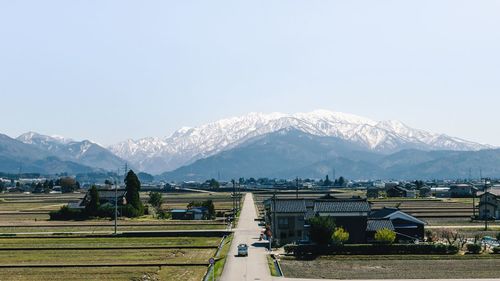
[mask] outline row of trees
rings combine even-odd
[[[330,180],[328,175],[326,175],[325,180],[320,180],[319,184],[323,186],[329,186],[344,187],[346,184],[347,183],[344,177],[340,176],[338,179],[334,179],[333,183],[331,180]]]

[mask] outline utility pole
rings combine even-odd
[[[233,207],[233,219],[237,218],[236,217],[236,191],[235,180],[233,179],[231,180],[233,187],[232,199]]]
[[[485,231],[489,230],[488,229],[488,221],[487,204],[484,204],[485,202],[483,204],[484,206],[484,215],[485,227]],[[485,178],[484,181],[484,191],[483,195],[486,201],[486,194],[488,188],[487,185],[487,178]]]
[[[299,180],[297,176],[296,179],[296,199],[299,199]]]
[[[117,216],[118,218],[117,211],[117,199],[118,201],[117,196],[117,192],[118,188],[117,181],[115,178],[114,182],[115,186],[115,213],[114,230],[114,234],[117,235]]]
[[[273,200],[272,198],[273,204],[273,209],[272,230],[272,234],[269,240],[270,245],[269,246],[269,251],[272,251],[272,238],[273,240],[276,234],[276,227],[277,223],[276,218],[276,189],[274,189],[273,196]]]

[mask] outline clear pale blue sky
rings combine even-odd
[[[130,137],[165,136],[182,126],[194,126],[226,117],[253,112],[304,112],[320,108],[357,114],[375,119],[397,119],[415,127],[448,134],[480,142],[500,145],[500,1],[373,1],[257,0],[247,1],[103,1],[11,1],[0,1],[0,131],[13,137],[29,130],[81,139],[88,138],[104,144],[111,144]]]

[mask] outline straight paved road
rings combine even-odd
[[[233,229],[234,233],[234,238],[222,276],[220,280],[227,281],[252,281],[256,280],[265,281],[271,281],[272,279],[267,263],[266,254],[266,243],[259,242],[260,228],[255,220],[257,217],[257,212],[254,203],[253,197],[251,193],[247,193],[245,197],[244,204],[240,216],[237,228]],[[242,243],[249,245],[249,253],[248,257],[237,257],[237,246]]]

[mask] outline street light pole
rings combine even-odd
[[[115,184],[115,213],[114,230],[114,234],[117,235],[117,190],[118,188],[116,178],[114,182]]]

